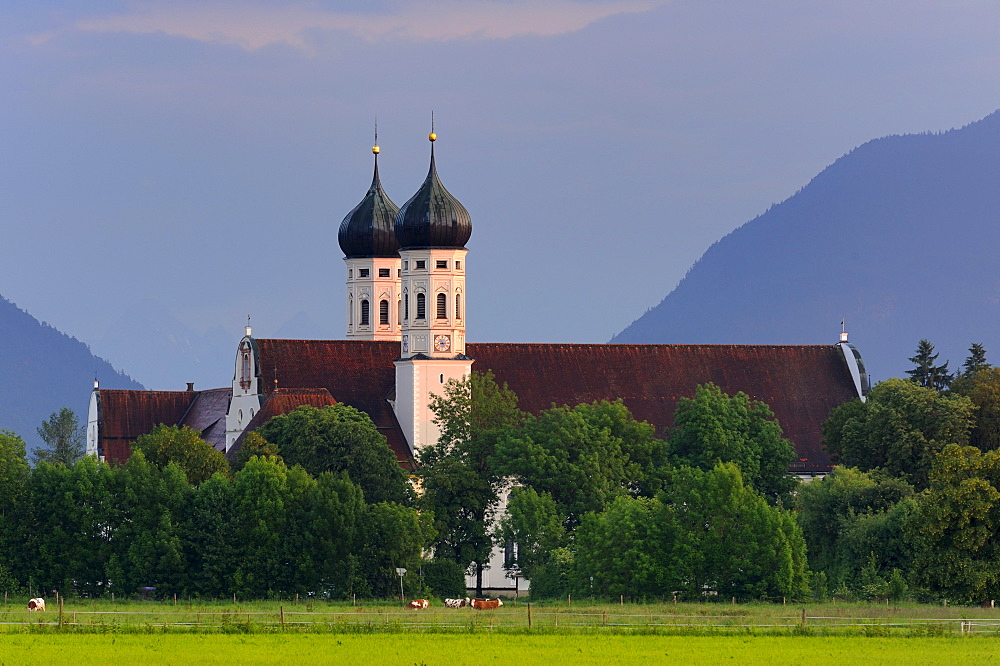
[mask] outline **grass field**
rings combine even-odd
[[[298,634],[221,635],[217,634],[21,634],[0,636],[0,664],[47,663],[98,664],[136,662],[147,664],[254,664],[277,663],[294,659],[297,663],[406,664],[514,664],[524,666],[536,664],[681,663],[793,664],[806,663],[926,664],[987,663],[1000,659],[1000,640],[982,637],[916,638],[889,637],[718,636],[518,635],[456,635],[417,633],[364,635]]]

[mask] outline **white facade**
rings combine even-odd
[[[465,356],[465,249],[427,249],[401,250],[401,290],[402,294],[401,357],[396,363],[396,398],[393,406],[398,421],[413,454],[425,445],[436,443],[440,433],[429,405],[431,396],[442,394],[444,385],[451,379],[461,380],[470,375],[473,361]]]
[[[255,342],[252,337],[251,327],[247,325],[245,335],[240,341],[236,357],[232,389],[232,396],[226,418],[225,450],[228,451],[263,404],[264,396],[260,383],[259,360]]]
[[[96,379],[89,403],[86,436],[86,455],[98,456],[98,451],[99,408],[99,402],[100,398],[98,381]]]
[[[347,277],[347,317],[347,339],[358,340],[400,340],[400,322],[402,307],[400,288],[400,258],[370,257],[363,258],[347,257],[345,261]]]

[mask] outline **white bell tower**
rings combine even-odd
[[[465,355],[466,329],[465,309],[466,243],[472,234],[471,218],[462,204],[443,187],[436,170],[433,143],[437,137],[433,130],[428,137],[432,143],[430,168],[426,179],[415,195],[401,207],[395,222],[396,238],[400,245],[402,306],[401,311],[401,357],[396,362],[396,398],[394,406],[397,418],[413,454],[424,445],[436,443],[439,433],[429,406],[431,395],[443,394],[443,386],[450,379],[461,380],[470,374],[473,361]]]

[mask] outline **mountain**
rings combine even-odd
[[[194,382],[198,390],[226,386],[232,381],[233,363],[238,336],[218,326],[201,334],[177,319],[163,303],[154,299],[146,299],[129,305],[104,337],[94,341],[93,347],[104,355],[113,358],[150,386],[158,390],[183,390],[188,382]]]
[[[1000,190],[1000,111],[965,127],[941,133],[886,137],[868,142],[836,161],[790,198],[737,229],[710,247],[665,299],[613,338],[611,342],[800,344],[835,343],[844,319],[852,341],[858,346],[875,381],[903,374],[920,338],[929,338],[953,370],[962,364],[971,342],[982,342],[1000,365]]]
[[[103,359],[93,355],[85,344],[36,319],[0,295],[0,376],[3,380],[3,387],[0,391],[0,428],[16,432],[27,442],[29,450],[42,443],[35,429],[54,412],[65,406],[74,410],[82,425],[86,423],[91,389],[95,378],[99,380],[102,387],[139,389],[143,387]]]

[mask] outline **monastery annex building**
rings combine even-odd
[[[832,463],[821,445],[821,424],[836,406],[867,393],[868,381],[861,356],[843,333],[838,344],[798,346],[740,345],[466,343],[467,243],[472,235],[471,217],[465,207],[444,186],[436,170],[432,132],[429,174],[414,195],[399,208],[388,198],[379,180],[377,145],[373,182],[362,200],[343,220],[337,237],[345,258],[347,328],[344,340],[255,339],[249,325],[237,345],[231,386],[208,390],[158,391],[93,389],[88,415],[87,452],[118,463],[128,459],[133,441],[160,423],[190,426],[231,458],[242,444],[242,437],[271,418],[304,405],[346,404],[366,412],[385,436],[400,465],[412,470],[415,452],[438,437],[428,400],[450,379],[461,379],[472,371],[491,371],[518,395],[520,409],[534,413],[557,406],[621,398],[637,419],[648,421],[662,431],[671,426],[676,402],[693,394],[696,386],[711,381],[730,394],[740,391],[769,405],[798,453],[790,471],[806,477],[829,472]],[[515,587],[499,567],[492,567],[483,583],[492,588]]]

